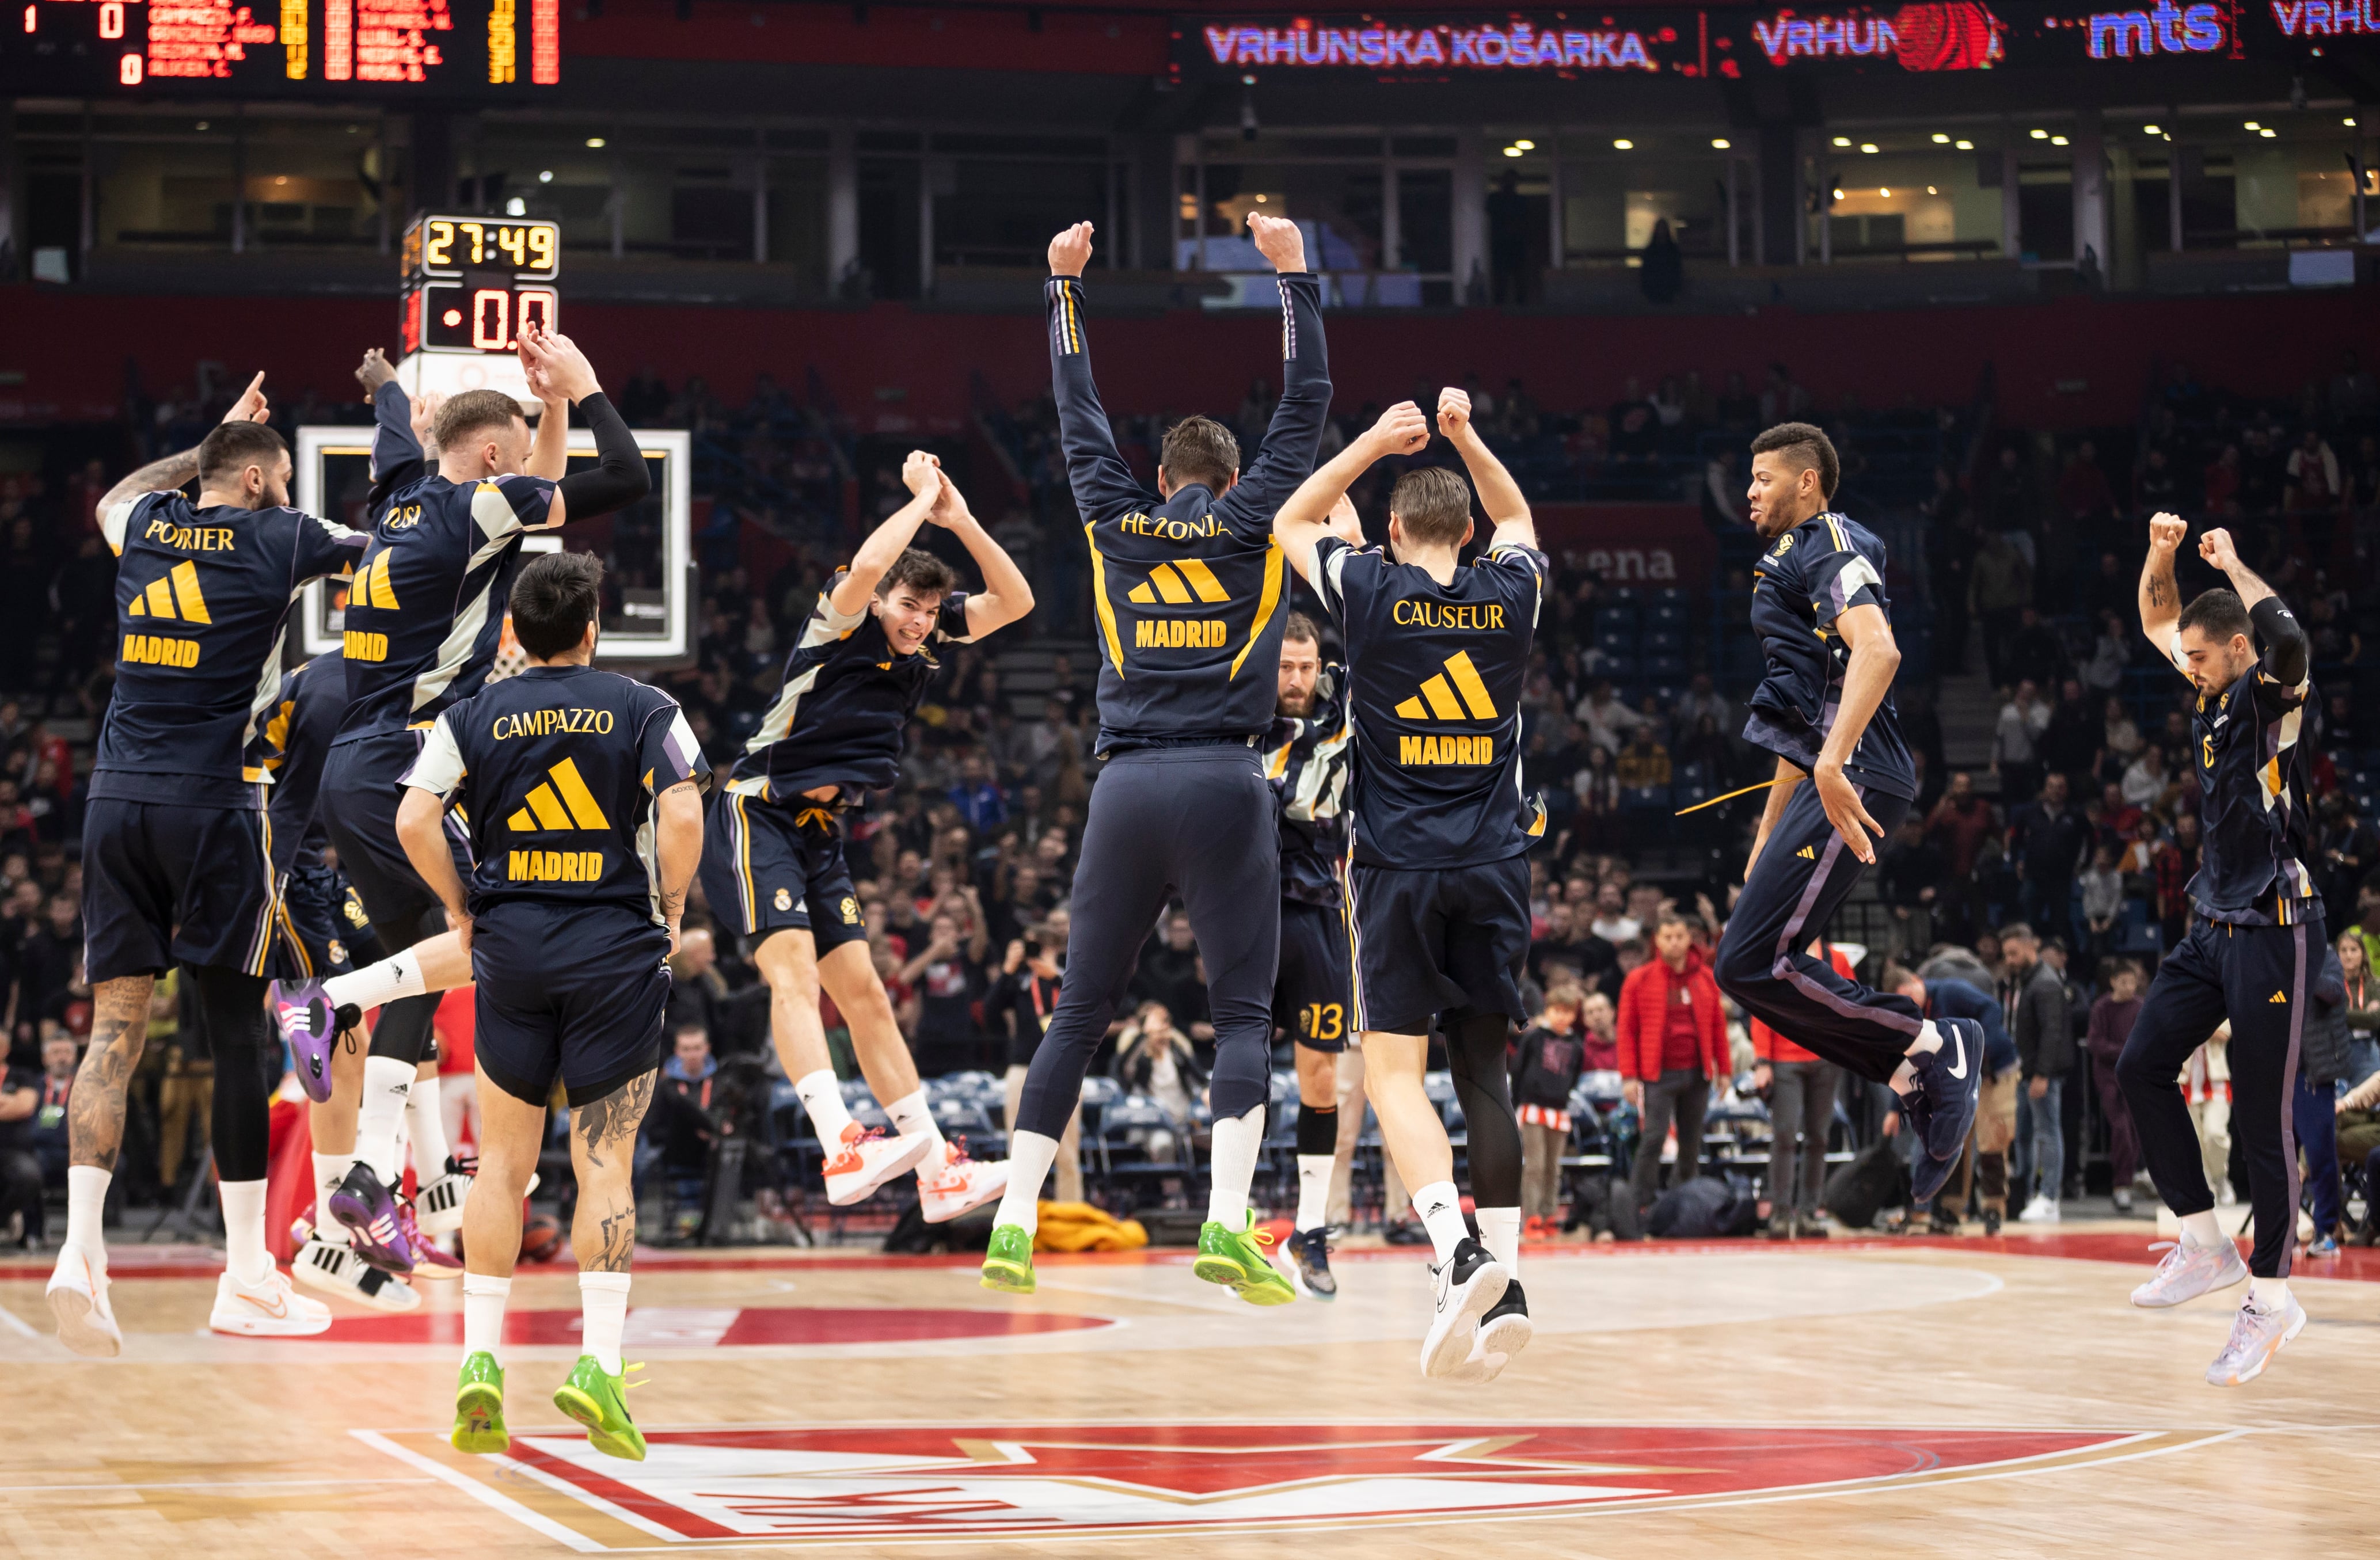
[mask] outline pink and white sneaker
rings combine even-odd
[[[2131,1303],[2143,1308],[2164,1308],[2180,1304],[2214,1290],[2233,1286],[2250,1277],[2249,1270],[2234,1244],[2227,1240],[2211,1248],[2198,1245],[2185,1236],[2174,1241],[2154,1243],[2149,1250],[2167,1252],[2155,1275],[2131,1291]]]
[[[950,1143],[939,1167],[929,1162],[918,1169],[920,1206],[923,1218],[929,1223],[947,1222],[1002,1197],[1008,1181],[1008,1164],[973,1161],[966,1154],[963,1138]]]
[[[840,1143],[822,1167],[830,1203],[840,1206],[858,1203],[898,1176],[916,1168],[933,1146],[933,1139],[922,1133],[887,1138],[880,1129],[862,1129],[856,1122],[846,1125]]]

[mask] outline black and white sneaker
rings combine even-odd
[[[1472,1357],[1481,1318],[1500,1301],[1511,1282],[1509,1272],[1475,1239],[1464,1238],[1447,1264],[1432,1266],[1437,1307],[1422,1349],[1421,1364],[1425,1377],[1442,1378],[1452,1375]]]
[[[407,1282],[363,1262],[349,1247],[322,1240],[319,1235],[310,1235],[292,1261],[290,1272],[296,1282],[323,1293],[357,1301],[384,1312],[400,1313],[419,1310],[421,1296]]]
[[[424,1234],[435,1236],[452,1233],[462,1226],[464,1205],[477,1167],[476,1156],[467,1157],[450,1155],[444,1161],[443,1173],[419,1190],[413,1203],[418,1225]]]
[[[1500,1300],[1482,1316],[1479,1330],[1480,1347],[1491,1353],[1500,1353],[1509,1358],[1522,1351],[1533,1338],[1534,1331],[1521,1284],[1516,1279],[1509,1281]]]

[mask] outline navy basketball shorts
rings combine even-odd
[[[790,804],[726,791],[712,798],[699,871],[706,898],[720,925],[735,928],[755,948],[770,933],[786,928],[809,931],[817,956],[821,958],[845,943],[865,941],[868,934],[846,859],[842,829],[832,811],[811,804]]]
[[[1348,863],[1344,925],[1354,949],[1354,1027],[1358,1031],[1417,1035],[1476,1014],[1502,1012],[1518,1024],[1527,1020],[1520,986],[1531,933],[1527,861],[1519,855],[1504,861],[1449,869],[1406,870]]]
[[[1341,910],[1284,899],[1281,908],[1281,953],[1273,997],[1273,1021],[1302,1046],[1327,1054],[1343,1051],[1348,1041],[1352,980],[1346,924]]]
[[[573,1108],[603,1097],[660,1065],[671,975],[665,962],[669,934],[638,909],[614,902],[568,906],[514,900],[486,906],[475,918],[471,951],[476,986],[476,1063],[492,1083],[524,1103],[543,1106],[558,1075]]]
[[[101,799],[90,802],[84,822],[82,907],[86,941],[86,979],[91,983],[161,973],[176,963],[236,970],[256,977],[265,974],[277,918],[277,877],[270,857],[270,816],[260,810]]]
[[[271,973],[284,981],[327,978],[379,961],[382,949],[358,894],[337,869],[326,866],[292,867],[284,877]]]
[[[427,730],[383,733],[333,746],[324,763],[319,813],[342,870],[359,895],[382,946],[392,950],[403,949],[443,928],[443,903],[413,867],[396,833],[396,817],[405,788],[399,783],[426,740]],[[446,840],[459,877],[468,885],[474,866],[466,818],[459,810],[450,810],[445,816]]]

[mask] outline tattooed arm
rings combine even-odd
[[[128,1081],[140,1058],[145,1043],[153,976],[140,975],[103,981],[95,986],[91,1037],[68,1099],[69,1162],[73,1166],[94,1167],[113,1173],[124,1133]]]
[[[648,1071],[601,1098],[574,1108],[572,1126],[573,1144],[580,1197],[573,1227],[573,1243],[583,1271],[625,1272],[629,1268],[638,1228],[633,1185],[633,1167],[638,1132],[654,1095],[658,1071]]]
[[[2138,601],[2142,628],[2162,659],[2172,661],[2175,654],[2173,641],[2180,608],[2175,576],[2175,561],[2178,550],[2188,531],[2187,523],[2171,514],[2157,514],[2149,521],[2149,547],[2139,586]]]

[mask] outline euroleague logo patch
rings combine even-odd
[[[841,916],[845,925],[858,925],[860,920],[858,906],[855,898],[846,896],[841,900],[840,908]]]
[[[648,1459],[637,1464],[602,1457],[581,1435],[515,1432],[508,1458],[572,1505],[516,1506],[523,1483],[503,1457],[457,1457],[434,1433],[356,1433],[385,1450],[438,1465],[438,1472],[551,1534],[558,1520],[581,1550],[649,1548],[656,1537],[674,1542],[837,1542],[1173,1533],[1451,1523],[1504,1516],[1589,1515],[1998,1478],[2181,1449],[2225,1433],[1861,1427],[1141,1423],[1136,1424],[748,1427],[704,1431],[647,1427]]]

